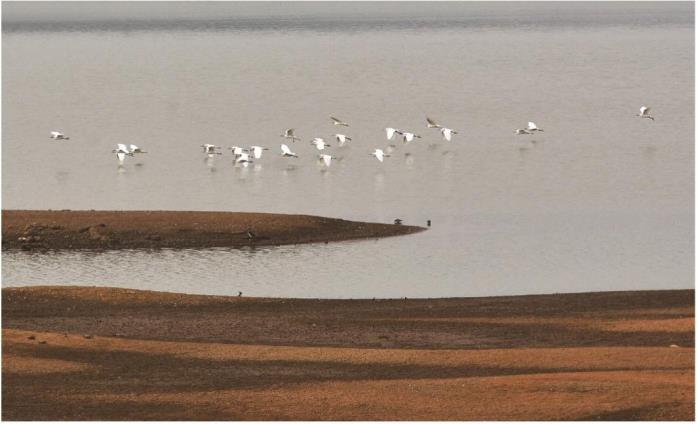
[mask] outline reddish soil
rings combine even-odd
[[[337,241],[353,239],[385,237],[408,234],[424,230],[424,228],[414,226],[358,222],[312,216],[257,213],[223,212],[135,211],[46,211],[2,210],[2,248],[31,250],[54,249],[121,249],[144,248],[193,248],[258,246]],[[251,239],[248,235],[248,229],[254,234]]]
[[[314,300],[203,296],[104,288],[70,287],[3,288],[2,419],[9,420],[694,420],[694,290],[597,293],[483,298],[392,300]]]

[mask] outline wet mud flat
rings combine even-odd
[[[8,420],[523,420],[694,420],[694,290],[616,292],[482,298],[346,300],[288,299],[206,296],[94,287],[27,287],[2,289],[3,354],[2,418]]]
[[[48,211],[2,210],[2,249],[42,250],[49,249],[124,249],[147,248],[201,248],[281,245],[384,237],[411,234],[425,229],[415,226],[359,222],[313,216],[257,213],[223,212],[153,211]]]

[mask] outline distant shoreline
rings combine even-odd
[[[358,300],[292,299],[193,295],[101,287],[47,286],[2,289],[3,395],[3,420],[583,420],[694,420],[694,290],[637,291],[474,298]]]
[[[229,212],[164,211],[104,211],[2,210],[2,250],[33,250],[98,249],[103,250],[153,248],[191,248],[269,246],[386,237],[416,233],[426,228],[415,226],[360,222],[306,215]]]

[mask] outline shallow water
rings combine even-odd
[[[106,19],[92,3],[93,15],[55,14],[59,19],[48,22],[28,6],[3,3],[3,208],[217,210],[300,213],[388,223],[398,217],[418,226],[431,218],[434,227],[421,234],[381,240],[250,250],[87,252],[36,254],[2,252],[3,286],[34,284],[89,284],[199,293],[310,297],[429,297],[694,287],[694,12],[692,3],[518,4],[365,5],[360,11],[347,5],[305,5],[280,18],[258,4],[224,4],[215,20],[191,3],[165,17],[155,4],[143,20]],[[273,149],[249,168],[234,167],[229,154],[207,162],[198,146],[206,141],[221,145],[260,144]],[[349,121],[350,145],[329,149],[342,159],[324,171],[307,139],[335,134],[329,115]],[[404,147],[400,142],[383,165],[367,154],[377,147],[386,148],[384,126],[411,129],[424,137]],[[137,144],[150,152],[118,168],[110,149],[122,140]],[[278,157],[279,133],[292,126],[304,140],[291,146],[301,157],[296,160]],[[426,114],[461,132],[449,143],[424,125]],[[546,130],[539,136],[514,136],[530,119]],[[68,142],[49,142],[48,131],[59,128],[72,137]],[[650,105],[656,121],[634,117],[642,103]]]

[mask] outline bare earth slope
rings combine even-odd
[[[332,241],[401,235],[422,231],[423,227],[374,223],[367,223],[304,215],[228,212],[144,211],[46,211],[2,210],[2,249],[113,249],[136,248],[187,248],[259,246]],[[253,239],[248,236],[248,229],[254,234]]]
[[[593,419],[694,420],[694,290],[595,293],[487,298],[398,300],[313,300],[199,296],[118,289],[73,287],[29,287],[2,289],[3,351],[2,419],[12,420],[149,419],[176,420],[565,420]]]

